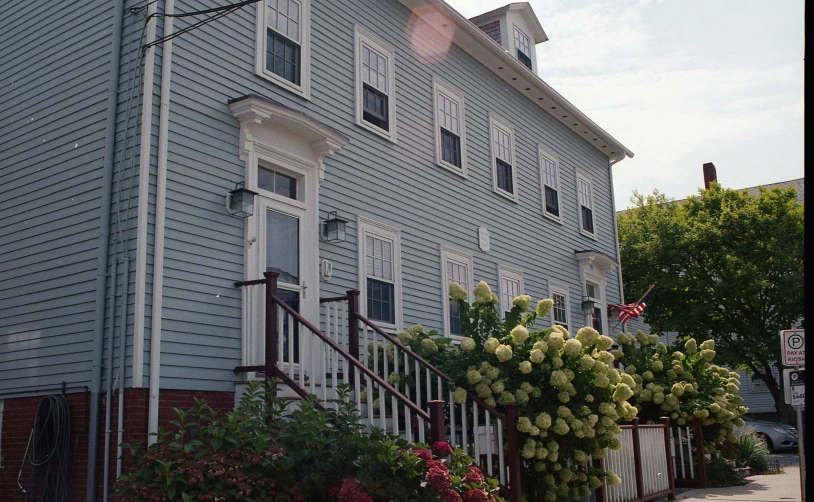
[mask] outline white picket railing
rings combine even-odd
[[[622,447],[618,450],[609,450],[604,461],[604,467],[613,472],[621,479],[621,484],[606,486],[602,497],[598,498],[599,502],[626,502],[650,500],[667,495],[674,494],[674,485],[672,469],[672,452],[668,450],[670,432],[669,421],[663,418],[660,424],[639,425],[638,419],[634,419],[632,425],[623,425],[618,437]]]

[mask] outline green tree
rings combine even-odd
[[[772,373],[771,366],[782,367],[778,331],[798,325],[804,314],[804,268],[803,257],[804,225],[803,206],[797,204],[795,189],[761,190],[759,195],[753,196],[744,191],[722,188],[715,182],[707,189],[683,201],[675,201],[658,192],[645,196],[636,192],[631,200],[636,205],[619,216],[618,226],[625,291],[632,293],[644,292],[650,284],[656,283],[644,314],[645,321],[657,332],[676,331],[684,338],[711,339],[715,341],[719,361],[735,369],[747,369],[765,382],[783,419],[788,421],[791,411],[784,401],[782,387]]]

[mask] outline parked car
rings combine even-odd
[[[746,430],[752,430],[766,442],[767,446],[770,451],[778,451],[794,449],[798,447],[798,431],[793,427],[782,423],[750,419],[747,417],[742,417],[745,423],[743,427],[736,428],[734,433],[738,434]]]

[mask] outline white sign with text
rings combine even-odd
[[[804,330],[784,330],[780,332],[781,338],[782,363],[786,366],[805,366],[805,345]]]

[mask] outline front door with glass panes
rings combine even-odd
[[[259,252],[257,257],[262,272],[270,271],[278,273],[278,297],[286,304],[309,320],[313,320],[314,306],[313,298],[319,295],[312,283],[314,276],[308,272],[307,262],[311,261],[306,253],[310,247],[307,237],[309,227],[307,207],[303,200],[302,178],[293,173],[261,165],[258,169],[258,193],[255,212],[257,219]],[[299,363],[302,327],[290,316],[281,312],[278,316],[278,331],[282,344],[278,347],[283,363]]]

